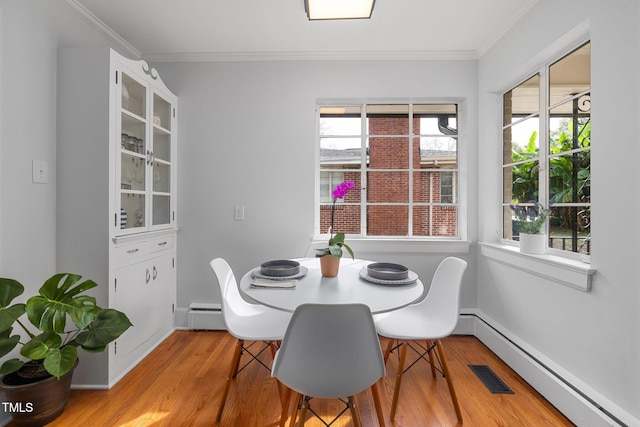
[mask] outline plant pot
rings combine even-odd
[[[48,376],[43,379],[25,384],[18,384],[22,381],[16,373],[5,375],[0,379],[0,390],[4,391],[6,398],[5,402],[10,402],[9,406],[5,405],[4,410],[10,413],[16,426],[42,426],[49,423],[58,417],[65,409],[69,399],[73,373],[78,362],[76,362],[73,369],[59,379],[53,376]]]
[[[546,234],[532,234],[520,233],[519,237],[520,245],[520,252],[528,254],[543,254],[546,252],[547,240]]]
[[[340,258],[337,258],[332,255],[326,255],[321,257],[320,258],[320,263],[322,276],[327,277],[335,277],[338,275],[340,262]]]

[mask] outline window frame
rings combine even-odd
[[[351,241],[356,240],[362,243],[383,241],[390,242],[464,242],[464,248],[461,253],[468,251],[466,216],[462,217],[462,212],[467,212],[466,205],[466,186],[461,177],[465,155],[464,144],[464,119],[465,101],[459,98],[447,99],[370,99],[363,100],[343,99],[317,100],[315,114],[316,123],[315,136],[315,165],[314,240],[322,240],[328,237],[328,233],[320,233],[320,218],[321,206],[327,203],[320,200],[320,174],[323,170],[320,157],[321,135],[320,126],[321,116],[320,109],[326,107],[360,107],[361,132],[357,137],[361,140],[360,149],[366,154],[367,141],[372,137],[381,136],[377,134],[369,134],[367,127],[367,107],[379,105],[395,105],[409,106],[409,114],[406,118],[413,117],[413,105],[451,105],[456,107],[457,129],[457,134],[452,137],[456,139],[456,168],[445,170],[453,173],[453,203],[444,203],[447,206],[453,206],[456,211],[456,228],[457,234],[453,236],[434,236],[418,235],[412,236],[413,225],[409,215],[408,235],[366,235],[366,211],[369,203],[364,190],[359,203],[361,212],[360,233],[346,235]],[[414,141],[419,141],[421,137],[447,136],[423,133],[414,133],[412,120],[409,120],[409,131],[407,135],[400,135],[409,139],[409,150],[413,149]],[[425,205],[413,201],[412,185],[414,172],[420,170],[414,168],[411,161],[407,168],[402,170],[408,172],[410,179],[408,202],[400,204],[413,207]],[[361,177],[375,170],[368,167],[367,156],[363,155],[360,161],[361,182],[366,183],[367,179]],[[429,203],[429,207],[437,207],[443,203]],[[337,168],[336,172],[343,173],[350,170]],[[425,172],[434,170],[427,168]]]
[[[590,97],[592,86],[590,79],[588,89],[575,94],[569,98],[564,98],[559,102],[550,103],[550,72],[552,66],[591,43],[591,38],[584,38],[570,45],[552,57],[546,59],[542,65],[536,70],[528,72],[525,77],[501,92],[500,100],[502,117],[501,126],[503,138],[501,142],[500,177],[501,188],[500,210],[502,229],[500,241],[503,245],[519,247],[518,241],[505,237],[505,228],[507,221],[505,214],[510,204],[505,202],[505,168],[537,160],[540,169],[538,177],[538,200],[544,208],[549,208],[549,199],[551,191],[549,187],[550,177],[550,159],[559,156],[550,152],[550,120],[553,116],[552,109],[587,95]],[[504,132],[507,127],[512,127],[534,117],[538,117],[538,155],[534,158],[520,162],[506,162],[504,156]],[[504,121],[505,115],[504,96],[535,76],[539,76],[539,105],[537,111],[521,117],[516,121],[507,126]],[[546,254],[585,263],[591,263],[591,255],[569,250],[553,248],[547,241]],[[549,237],[549,219],[547,218],[544,227],[545,232]],[[579,203],[578,205],[591,208],[593,204],[591,200],[587,203]],[[556,205],[561,207],[574,205],[571,203],[564,203]],[[571,154],[575,150],[563,151],[562,155]],[[590,144],[587,150],[591,151],[592,147]],[[526,207],[529,203],[520,203]],[[591,114],[589,111],[589,122]]]

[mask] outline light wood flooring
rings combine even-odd
[[[73,390],[67,410],[49,426],[98,426],[102,427],[167,426],[213,426],[235,340],[225,331],[176,331],[125,377],[108,391]],[[456,336],[442,340],[462,411],[465,426],[491,427],[496,426],[573,426],[568,420],[474,337]],[[427,364],[421,361],[404,375],[395,422],[388,419],[398,358],[392,354],[387,365],[387,374],[379,384],[387,426],[417,427],[458,426],[445,379],[440,376],[434,379]],[[257,427],[276,427],[280,419],[280,403],[276,381],[264,367],[253,363],[234,380],[220,426]],[[488,365],[516,394],[492,394],[470,369],[469,364]],[[378,426],[370,392],[366,391],[356,396],[364,426]],[[335,401],[313,399],[312,407],[329,419],[341,408]],[[337,427],[352,426],[348,411],[333,425]],[[324,425],[319,421],[309,417],[306,426],[312,427]],[[271,356],[267,351],[262,359],[270,366]]]

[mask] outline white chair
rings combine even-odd
[[[216,423],[220,421],[232,381],[241,370],[254,360],[269,369],[258,357],[261,353],[270,348],[274,357],[279,342],[283,339],[291,314],[286,312],[248,303],[240,295],[235,276],[229,264],[223,258],[215,258],[210,263],[219,283],[222,302],[222,312],[225,324],[229,333],[234,336],[237,340],[222,398],[216,418]],[[249,347],[257,341],[262,341],[266,344],[258,351],[254,353]],[[241,356],[246,353],[250,356],[249,361],[240,367]],[[250,341],[251,345],[245,346],[245,341]]]
[[[298,404],[294,409],[290,426],[293,425],[301,408],[299,426],[304,425],[307,410],[318,416],[309,405],[311,398],[339,398],[346,406],[329,424],[322,420],[325,425],[329,425],[350,408],[353,422],[357,427],[362,425],[359,412],[352,396],[366,389],[371,388],[379,424],[384,427],[384,422],[377,385],[377,381],[384,375],[385,369],[379,341],[369,308],[363,304],[323,305],[319,304],[303,304],[297,308],[293,315],[281,346],[277,353],[273,364],[272,375],[288,387],[284,400],[281,427],[286,422],[291,390],[298,394],[295,400]]]
[[[455,328],[458,321],[460,302],[460,292],[462,277],[467,266],[466,261],[453,257],[448,257],[441,262],[435,272],[428,292],[425,298],[420,302],[398,310],[374,316],[374,321],[378,332],[381,336],[390,338],[384,356],[385,364],[388,359],[390,352],[397,348],[401,348],[399,362],[390,415],[391,420],[394,420],[398,401],[399,390],[404,372],[417,362],[412,363],[405,370],[405,360],[408,347],[420,354],[418,360],[423,359],[428,353],[432,374],[435,378],[437,370],[445,376],[458,420],[462,424],[462,416],[440,339],[449,336]],[[426,340],[426,347],[416,348],[409,343],[419,340]],[[437,357],[439,367],[436,368],[433,352],[435,348],[438,353]],[[394,342],[398,343],[394,348]]]

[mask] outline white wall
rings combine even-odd
[[[318,99],[440,99],[445,96],[450,101],[462,101],[464,110],[461,114],[465,133],[460,148],[466,160],[477,158],[476,61],[408,61],[390,62],[364,61],[286,62],[164,63],[154,64],[165,82],[179,97],[179,160],[178,306],[183,308],[193,301],[219,301],[219,293],[208,262],[218,256],[226,258],[239,276],[254,266],[271,259],[301,257],[314,234],[315,125],[315,107]],[[428,282],[436,264],[447,254],[416,255],[378,254],[378,259],[396,258],[422,274]],[[476,181],[471,179],[473,189],[468,191],[469,236],[475,238]],[[475,306],[474,266],[465,279],[464,303],[469,307]],[[233,221],[234,205],[245,205],[245,221]],[[475,176],[475,162],[470,162],[469,176]],[[357,256],[364,257],[367,253],[355,250]]]
[[[640,86],[638,82],[640,43],[638,20],[640,2],[620,0],[605,2],[593,0],[579,2],[540,0],[521,22],[479,61],[480,161],[480,241],[495,242],[499,239],[500,211],[501,106],[495,101],[498,95],[537,70],[542,61],[552,59],[574,44],[580,34],[590,33],[592,48],[592,266],[597,269],[590,292],[582,292],[494,262],[480,256],[478,260],[478,311],[506,332],[509,337],[527,347],[541,360],[624,422],[633,425],[640,422],[640,295],[639,286],[640,280],[638,240],[640,225],[635,218],[639,208],[637,162],[639,152],[638,129]]]

